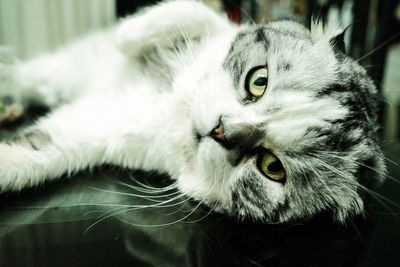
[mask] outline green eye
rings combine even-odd
[[[266,152],[260,156],[258,164],[259,165],[259,169],[269,178],[276,181],[282,181],[285,179],[286,175],[285,176],[285,171],[281,162],[276,156],[269,152]]]
[[[266,89],[268,82],[268,70],[265,66],[261,68],[255,69],[255,70],[251,72],[249,77],[247,86],[249,93],[253,96],[257,98],[261,97],[264,93]]]

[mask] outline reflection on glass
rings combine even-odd
[[[133,266],[356,266],[364,254],[366,241],[370,227],[361,219],[348,226],[343,226],[333,223],[329,215],[323,215],[309,222],[280,225],[267,225],[238,221],[223,215],[218,214],[188,199],[172,188],[169,179],[155,179],[154,175],[137,172],[133,174],[121,171],[117,180],[108,177],[116,170],[102,170],[78,181],[68,180],[46,185],[46,189],[29,190],[17,196],[7,196],[2,199],[3,205],[0,212],[0,260],[1,266],[21,266],[25,264],[32,266],[69,266],[120,265],[127,264]]]

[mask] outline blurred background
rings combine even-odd
[[[382,135],[384,143],[392,143],[398,140],[400,136],[400,91],[398,87],[400,83],[400,11],[400,0],[203,0],[214,9],[227,13],[230,19],[238,23],[267,22],[275,19],[290,18],[298,18],[308,25],[313,17],[328,20],[339,20],[344,27],[351,25],[346,34],[346,46],[348,54],[360,61],[374,79],[382,95],[381,121],[383,126]],[[27,59],[56,48],[88,32],[107,27],[111,25],[120,18],[133,13],[139,8],[159,2],[158,0],[13,0],[0,0],[0,57],[14,55],[22,59]]]

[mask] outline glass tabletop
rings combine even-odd
[[[277,225],[268,225],[236,220],[217,213],[181,195],[170,186],[171,182],[168,178],[154,174],[121,170],[111,167],[106,167],[90,172],[80,173],[71,178],[67,178],[16,194],[3,194],[1,198],[0,221],[0,266],[400,266],[400,261],[397,253],[400,236],[399,223],[395,210],[372,201],[366,218],[357,218],[345,225],[333,223],[331,217],[327,214],[306,222]],[[392,189],[394,194],[399,185],[389,182],[381,189],[387,197]]]

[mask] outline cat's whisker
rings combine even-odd
[[[187,62],[180,51],[181,44],[180,46],[179,41],[179,40],[174,41],[168,36],[164,33],[163,34],[164,39],[168,41],[170,45],[169,46],[173,53],[172,54],[168,54],[168,52],[164,52],[163,56],[161,57],[165,57],[166,61],[170,62],[174,62],[177,58],[179,65],[179,69],[187,64]],[[178,72],[178,71],[177,67],[172,64],[171,65],[171,70],[174,74],[175,76]],[[160,51],[165,51],[161,49]],[[174,42],[179,42],[177,43]]]
[[[117,207],[115,206],[122,207],[130,207],[133,205],[123,204],[103,203],[74,203],[76,204],[60,205],[38,206],[17,206],[19,207],[11,206],[4,206],[0,208],[0,209],[5,210],[30,209],[52,209],[67,208],[86,207],[92,207],[96,206],[105,207]]]
[[[377,211],[373,211],[374,214],[390,215],[392,216],[394,214],[390,212]],[[400,213],[394,213],[395,215],[400,216]]]
[[[127,208],[128,207],[125,206],[121,207],[116,207],[110,210],[105,212],[104,211],[102,215],[98,216],[101,217],[115,210]],[[165,203],[165,201],[149,199],[145,197],[142,197],[145,199],[153,202],[157,202],[161,204],[164,203]],[[169,205],[156,206],[163,208],[169,207],[173,204],[169,204]],[[138,205],[131,205],[131,207],[138,208]],[[180,196],[177,198],[184,196],[184,194],[183,194],[179,192],[176,193],[180,193]],[[110,192],[104,191],[107,193],[116,193],[112,191]],[[149,208],[147,207],[142,207],[145,208]]]
[[[118,207],[120,208],[116,207],[118,208],[113,208],[105,211],[101,211],[103,212],[95,218],[97,219],[100,219],[109,214],[118,210],[126,209],[126,207]]]
[[[177,192],[178,191],[173,189],[169,190],[158,191],[154,190],[143,190],[139,187],[131,186],[129,189],[146,195],[149,196],[155,195],[156,196],[167,194],[175,192]]]
[[[205,22],[202,23],[204,29],[206,33],[206,37],[210,39],[212,38],[212,36],[211,31],[210,31],[208,26],[207,26]]]
[[[358,187],[362,189],[371,196],[384,206],[388,211],[392,213],[395,218],[398,219],[398,217],[391,207],[384,203],[385,200],[388,204],[390,204],[396,207],[396,208],[400,208],[399,204],[385,197],[380,194],[375,192],[360,184],[358,184]],[[348,175],[342,172],[336,168],[327,163],[316,158],[314,158],[318,161],[324,166],[342,177],[347,178],[352,178]]]
[[[170,191],[177,190],[177,188],[169,188],[165,190],[164,188],[157,189],[147,189],[140,186],[136,186],[122,182],[117,182],[119,185],[133,190],[136,191],[147,194],[155,194],[157,195],[166,193]]]
[[[164,205],[155,206],[151,207],[151,208],[168,208],[171,207],[187,202],[187,199],[186,199],[182,201],[181,202]],[[121,209],[127,208],[125,207],[116,207],[112,209],[104,212],[99,216],[97,217],[99,218],[116,210]],[[141,208],[136,205],[135,207],[132,207],[136,210],[140,208]],[[176,199],[182,198],[181,197],[185,196],[186,195],[182,194]],[[145,208],[150,208],[150,207],[146,206],[144,206],[142,208],[147,209]],[[165,203],[165,201],[162,202]]]
[[[185,220],[189,217],[195,212],[197,211],[197,210],[205,200],[213,189],[216,183],[216,177],[214,174],[213,179],[214,177],[213,182],[209,189],[205,195],[197,205],[186,215],[179,219],[172,222],[161,224],[146,225],[133,223],[122,219],[120,218],[116,218],[128,224],[139,227],[151,228],[156,227],[162,227],[172,225],[181,222]],[[190,223],[190,222],[191,221],[187,222]]]
[[[177,44],[178,45],[174,47],[175,53],[179,59],[180,63],[181,63],[181,67],[188,65],[191,61],[190,62],[190,58],[188,55],[186,51],[186,47],[184,43],[183,43],[181,39],[177,39],[179,40],[176,40]]]
[[[316,177],[318,177],[319,181],[323,184],[327,191],[329,191],[330,195],[329,195],[330,197],[328,202],[331,206],[333,203],[331,196],[334,196],[335,195],[333,191],[323,178],[318,175],[315,170],[313,171],[317,174]]]
[[[381,199],[382,200],[386,201],[387,202],[395,207],[400,209],[400,204],[395,202],[384,196],[374,191],[369,189],[366,187],[362,185],[358,185],[364,190],[369,192],[368,193],[372,194]]]
[[[361,190],[362,189],[376,200],[385,208],[389,211],[389,213],[399,221],[400,219],[400,218],[396,212],[388,205],[384,202],[384,201],[388,202],[398,208],[399,208],[399,205],[396,203],[392,201],[373,191],[361,185],[360,186]]]
[[[379,174],[399,184],[400,184],[400,181],[394,177],[389,175],[388,174],[378,170],[361,162],[352,160],[354,161],[357,165],[362,166],[371,170],[378,174]],[[328,152],[324,151],[326,152],[321,152],[330,157],[340,158],[338,159],[342,159],[344,158],[336,155],[335,156],[332,152]],[[386,157],[384,158],[388,160],[388,161],[398,166],[399,166],[396,162],[392,161]]]
[[[164,213],[164,215],[170,216],[182,211],[183,212],[188,213],[186,212],[190,212],[190,210],[184,210],[184,206],[185,208],[186,206],[188,203],[188,202],[184,202],[186,203],[182,203],[184,204],[176,210],[168,213]]]
[[[170,191],[177,191],[177,183],[174,183],[168,186],[164,187],[151,187],[137,181],[135,182],[142,186],[137,186],[123,182],[119,181],[115,182],[119,185],[120,185],[129,189],[134,189],[132,190],[138,191],[142,193],[151,194],[157,194],[157,195],[166,193]],[[145,185],[146,187],[146,188],[144,187]]]
[[[189,202],[185,202],[183,205],[176,210],[172,212],[164,214],[169,216],[172,215],[173,215],[181,211],[187,213],[191,211],[191,209],[187,210],[183,210],[186,206],[188,203]]]
[[[194,208],[190,211],[188,215],[185,216],[185,217],[192,214],[200,207],[201,207],[201,205],[206,199],[210,193],[214,188],[216,184],[216,176],[215,174],[216,170],[214,170],[213,180],[212,184],[209,189],[205,195]]]
[[[124,213],[135,210],[136,209],[126,209],[126,210],[109,215],[105,218],[102,218],[102,220],[115,216],[119,214]],[[145,227],[149,225],[147,225],[136,224],[131,222],[130,222],[118,217],[116,217],[116,219],[134,226],[141,226]],[[190,199],[188,198],[187,198],[182,201],[177,203],[176,203],[165,206],[162,207],[170,207],[177,206],[188,201]],[[155,227],[164,226],[166,225],[150,225],[150,227]],[[174,221],[173,223],[175,223]],[[169,223],[168,225],[170,225]]]
[[[132,181],[137,184],[141,186],[146,189],[159,191],[164,190],[162,191],[167,191],[172,189],[176,189],[177,183],[178,182],[175,182],[167,186],[163,187],[156,187],[148,185],[143,183],[131,176],[130,177],[131,181]]]
[[[365,54],[356,60],[356,62],[358,62],[366,58],[374,53],[378,50],[382,48],[386,45],[390,43],[393,40],[399,36],[400,36],[400,32],[398,32],[394,34],[388,39],[382,43]]]
[[[360,162],[355,161],[356,163],[357,164],[361,166],[365,167],[391,180],[392,181],[393,181],[400,185],[400,181],[398,180],[394,177],[380,171],[370,166],[364,164]]]
[[[163,227],[172,225],[182,222],[192,215],[201,205],[215,186],[215,178],[212,185],[204,197],[188,214],[181,218],[177,220],[170,222],[162,224],[139,224],[133,223],[117,217],[117,219],[130,225],[138,227],[148,228]],[[190,223],[190,222],[191,221],[187,222]]]
[[[241,13],[245,14],[247,19],[250,21],[250,25],[256,25],[257,23],[254,19],[243,7],[239,6],[239,8],[241,11]]]
[[[99,203],[94,203],[86,204],[83,206],[95,206],[114,207],[118,207],[137,208],[143,208],[162,207],[166,207],[166,205],[163,205],[173,201],[185,196],[186,195],[182,193],[178,195],[177,195],[172,198],[166,200],[162,202],[153,204],[145,205],[126,204],[117,204]]]
[[[386,156],[383,157],[389,162],[396,166],[400,167],[400,164],[392,160]]]
[[[119,209],[124,209],[128,208],[124,206],[122,207],[116,207],[112,208],[107,211],[103,210],[105,209],[97,210],[93,210],[83,213],[83,216],[87,216],[91,214],[97,213],[101,213],[95,218],[97,219],[102,217],[111,210],[113,211]]]
[[[133,211],[139,209],[137,208],[129,208],[116,212],[112,213],[104,217],[100,218],[94,222],[94,223],[87,227],[87,228],[84,232],[85,235],[88,231],[101,222],[109,218],[114,217],[117,215],[128,212]],[[179,203],[175,203],[177,204],[173,204],[169,205],[169,207],[181,204]],[[105,212],[106,215],[109,212]]]
[[[327,151],[317,151],[318,155],[320,153],[329,156],[334,156],[332,157],[342,158],[346,156],[347,154],[343,152]],[[386,160],[394,165],[395,165],[400,167],[400,164],[386,156],[383,156]]]
[[[119,195],[142,198],[150,201],[157,202],[163,202],[158,198],[164,198],[178,194],[180,192],[175,192],[170,194],[160,195],[151,196],[135,194],[131,193],[122,192],[110,190],[102,189],[101,188],[89,187],[93,190],[95,190],[101,192]]]
[[[187,34],[183,27],[178,27],[177,30],[180,36],[181,34],[182,38],[183,39],[178,39],[177,41],[180,46],[179,52],[180,51],[182,51],[183,55],[185,56],[187,60],[186,59],[187,64],[193,63],[195,61],[195,57],[193,51],[192,42],[190,42],[190,38]]]
[[[191,223],[195,223],[200,221],[206,218],[207,217],[214,211],[218,204],[224,188],[226,174],[226,170],[224,169],[222,177],[222,185],[218,196],[217,201],[215,201],[213,205],[205,215],[198,219],[192,221],[188,221]],[[216,177],[216,175],[213,176]]]
[[[186,33],[185,38],[187,42],[187,50],[190,55],[192,60],[191,63],[193,63],[194,62],[196,58],[196,54],[194,53],[194,49],[193,42],[191,42],[190,38],[189,38]],[[208,31],[208,27],[205,27],[206,31],[206,34],[209,36],[211,36],[211,34],[209,30]]]
[[[162,203],[155,204],[149,205],[140,205],[120,211],[110,214],[104,217],[99,219],[93,223],[89,226],[87,228],[84,232],[84,234],[86,233],[92,228],[101,222],[109,218],[114,217],[119,214],[128,212],[144,208],[160,208],[171,207],[179,205],[189,200],[189,198],[185,198],[185,199],[179,202],[167,205],[159,205],[162,204],[166,204],[174,201],[179,198],[180,198],[185,195],[183,194],[181,195],[165,201]],[[119,219],[121,218],[116,218]]]
[[[354,230],[356,234],[361,241],[364,241],[365,240],[361,232],[356,224],[355,224],[351,219],[350,224]]]
[[[176,188],[160,189],[147,189],[140,186],[138,186],[130,185],[129,188],[142,193],[149,194],[155,194],[157,195],[162,194],[176,190]]]
[[[103,213],[104,211],[97,210],[94,210],[90,211],[83,213],[83,216],[89,216],[90,214],[99,213]]]

